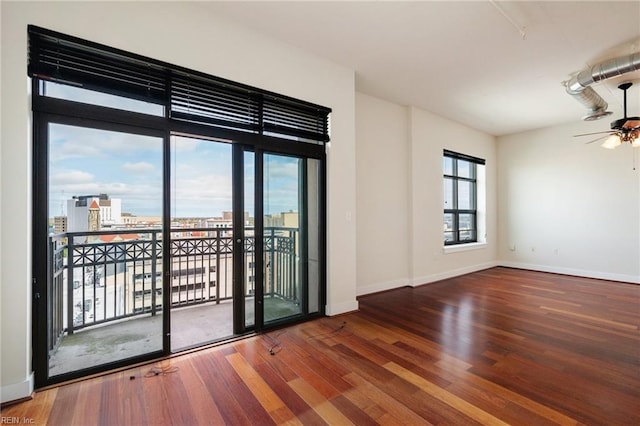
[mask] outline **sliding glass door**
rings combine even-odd
[[[48,122],[42,135],[48,149],[37,153],[47,157],[46,176],[40,175],[47,194],[45,199],[38,199],[38,212],[46,214],[47,245],[38,242],[37,246],[49,260],[46,297],[47,315],[46,339],[49,350],[47,373],[50,378],[106,364],[113,364],[155,353],[161,353],[163,349],[162,295],[163,291],[162,235],[163,215],[163,138],[150,135],[139,129],[137,134],[113,126],[112,130],[53,122]]]
[[[304,274],[304,245],[302,241],[305,220],[304,201],[302,183],[304,159],[274,154],[265,154],[263,169],[263,213],[264,269],[263,292],[264,324],[302,313],[302,308]]]
[[[39,137],[38,164],[46,164],[36,179],[38,191],[46,191],[46,198],[37,197],[36,210],[47,215],[38,221],[38,257],[48,262],[46,304],[42,306],[48,318],[38,328],[39,337],[46,339],[47,352],[37,357],[50,380],[57,381],[80,375],[82,371],[95,371],[211,343],[250,332],[258,332],[322,312],[322,160],[288,153],[271,152],[232,142],[203,136],[163,135],[146,130],[97,122],[45,119]]]
[[[238,226],[241,230],[244,242],[241,248],[242,254],[238,277],[242,284],[240,289],[243,295],[244,301],[238,301],[238,305],[244,305],[239,309],[245,312],[238,312],[236,330],[240,332],[255,329],[256,324],[257,284],[256,275],[255,210],[255,153],[251,151],[244,151],[242,147],[238,147],[242,157],[242,164],[239,168],[242,175],[237,178],[242,180],[239,185],[242,189],[242,204],[238,218]]]
[[[296,318],[319,312],[320,289],[319,284],[321,279],[318,265],[320,260],[321,246],[319,227],[321,223],[320,210],[319,161],[309,158],[265,152],[262,156],[261,208],[262,264],[261,290],[262,302],[262,321],[266,327]]]
[[[233,231],[232,199],[233,193],[232,170],[232,144],[227,141],[173,135],[171,139],[170,205],[171,215],[170,276],[167,285],[171,300],[171,350],[175,352],[234,336],[233,315],[233,281],[234,251],[231,243]]]

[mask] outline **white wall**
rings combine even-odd
[[[602,149],[598,143],[585,144],[590,138],[573,138],[574,134],[593,132],[608,128],[608,120],[590,123],[579,122],[498,138],[499,172],[498,176],[500,200],[498,213],[501,222],[499,240],[499,257],[504,265],[560,273],[640,283],[640,149],[625,145],[613,150]]]
[[[357,263],[358,295],[409,285],[410,233],[410,170],[409,109],[383,100],[360,93],[356,93],[356,111],[357,223]]]
[[[354,72],[213,16],[198,4],[151,2],[78,3],[56,2],[2,2],[2,81],[1,211],[0,280],[2,313],[1,364],[2,402],[26,396],[31,391],[31,294],[30,290],[31,248],[31,171],[30,99],[27,75],[27,24],[33,24],[265,89],[331,107],[331,143],[328,162],[328,287],[327,314],[337,314],[357,308],[356,296],[355,167],[355,113]]]
[[[357,92],[356,100],[357,168],[357,259],[358,295],[390,289],[406,285],[419,285],[493,266],[497,258],[497,219],[496,146],[494,137],[413,107],[404,107]],[[486,244],[474,250],[445,253],[443,249],[443,177],[442,158],[444,148],[486,159],[486,197],[487,205]]]

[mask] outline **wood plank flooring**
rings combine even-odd
[[[221,424],[244,425],[298,424],[311,425],[412,425],[425,424],[476,425],[548,425],[636,425],[640,424],[640,286],[504,268],[495,268],[415,288],[404,288],[359,298],[360,311],[333,318],[325,318],[239,341],[36,393],[33,400],[3,408],[2,419],[32,420],[31,424],[69,425],[216,425]]]

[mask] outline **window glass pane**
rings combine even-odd
[[[466,230],[474,230],[475,226],[474,214],[459,214],[459,228],[461,231]]]
[[[461,230],[459,234],[460,234],[460,241],[468,242],[473,241],[475,241],[475,231],[469,231]]]
[[[301,256],[300,237],[306,222],[302,207],[303,180],[301,172],[303,172],[303,159],[275,154],[264,154],[263,178],[264,234],[264,265],[263,318],[265,323],[275,321],[302,313],[303,307],[301,303],[302,291],[301,262],[306,261]]]
[[[231,156],[232,144],[173,135],[171,139],[171,150],[172,166],[171,181],[172,196],[171,200],[172,220],[172,228],[232,228],[231,214],[232,206],[231,167],[232,163]]]
[[[445,175],[453,175],[453,159],[449,157],[444,157],[443,162],[443,170]]]
[[[222,305],[233,297],[233,253],[226,249],[232,239],[232,179],[232,144],[175,135],[171,137],[171,248],[171,307],[175,308],[209,302]],[[174,351],[192,347],[233,335],[233,324],[228,318],[232,315],[221,313],[214,321],[207,311],[201,311],[199,320],[202,327],[190,327],[191,316],[186,314],[187,310],[176,310],[172,312],[171,329],[171,347]]]
[[[449,232],[454,230],[454,214],[452,213],[445,213],[444,216],[444,229],[445,233]]]
[[[451,209],[455,208],[453,196],[453,186],[454,182],[453,179],[448,178],[444,178],[444,209]]]
[[[245,280],[245,327],[250,327],[255,326],[255,306],[256,302],[255,297],[256,292],[255,271],[255,257],[256,253],[255,248],[255,152],[244,151],[244,158],[244,226],[245,244],[253,244],[254,248],[245,249],[243,256],[244,260],[246,273]]]
[[[473,171],[474,165],[471,163],[467,161],[461,160],[457,160],[458,171],[457,175],[460,177],[471,178],[473,177]]]
[[[320,258],[321,250],[319,229],[321,229],[319,225],[320,218],[321,192],[321,160],[307,159],[307,216],[308,221],[307,238],[308,250],[307,248],[308,262],[307,266],[308,284],[308,313],[320,312],[320,291],[321,287],[320,278]]]
[[[159,351],[163,349],[162,316],[162,224],[163,138],[53,123],[48,124],[48,198],[50,233],[48,240],[50,268],[47,318],[40,318],[49,324],[49,348],[56,348],[48,354],[48,373],[51,377]]]
[[[444,239],[445,243],[451,242],[455,241],[454,237],[454,233],[452,232],[445,232],[444,235]]]
[[[109,94],[61,84],[46,81],[42,83],[42,95],[55,98],[90,104],[134,112],[162,116],[165,108],[161,105]]]
[[[474,183],[467,181],[458,181],[458,209],[467,210],[475,209],[474,202]]]

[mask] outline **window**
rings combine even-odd
[[[39,88],[40,93],[44,96],[60,99],[113,108],[132,112],[136,112],[158,116],[164,116],[164,107],[158,104],[130,98],[82,88],[64,84],[60,84],[52,81],[40,81]]]
[[[466,155],[444,150],[443,162],[444,206],[444,245],[451,245],[478,242],[478,181],[479,169],[485,164],[485,160]]]

